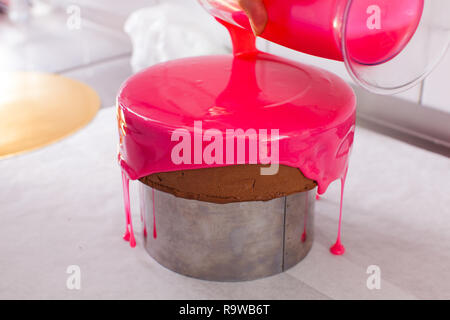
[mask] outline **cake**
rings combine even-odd
[[[254,279],[282,272],[304,258],[311,248],[313,240],[314,200],[317,192],[322,195],[333,181],[345,179],[354,136],[356,113],[356,98],[350,86],[334,74],[320,69],[261,52],[256,49],[254,36],[243,29],[223,23],[229,29],[233,43],[233,55],[195,57],[176,60],[155,65],[134,75],[121,86],[117,101],[118,130],[120,138],[118,158],[122,172],[127,226],[124,239],[129,240],[132,247],[136,245],[130,208],[129,180],[140,180],[141,215],[144,228],[144,245],[149,254],[161,264],[174,271],[201,279],[233,281]],[[342,254],[344,250],[339,237],[332,249],[333,254]]]
[[[258,201],[266,201],[286,196],[297,193],[311,190],[317,187],[317,184],[313,181],[304,177],[300,169],[282,165],[276,175],[261,175],[260,172],[261,165],[236,165],[232,166],[156,173],[144,177],[139,180],[149,186],[158,190],[170,193],[178,197],[221,204],[235,202]]]

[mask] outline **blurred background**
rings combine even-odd
[[[111,106],[115,103],[115,96],[121,83],[133,73],[132,63],[133,41],[135,45],[134,71],[146,66],[169,59],[215,51],[219,53],[229,51],[204,42],[201,36],[195,38],[195,30],[185,31],[180,18],[169,17],[169,12],[181,13],[176,5],[182,6],[182,11],[191,10],[202,17],[203,21],[208,20],[217,29],[221,30],[195,1],[167,0],[94,1],[78,0],[74,1],[58,0],[0,0],[2,11],[0,17],[0,71],[33,71],[57,73],[86,83],[95,89],[100,96],[103,108]],[[130,20],[127,29],[128,35],[125,31],[125,23],[130,15],[138,9],[153,7],[153,10],[139,13]],[[198,34],[202,33],[214,43],[214,38],[207,29],[199,29]],[[193,15],[187,15],[187,21],[196,21]],[[184,39],[189,45],[183,44],[183,33],[192,39]],[[222,36],[227,36],[224,30]],[[166,27],[172,28],[169,32]]]

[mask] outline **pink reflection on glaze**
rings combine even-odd
[[[153,213],[153,236],[155,240],[157,237],[156,219],[155,202],[155,191],[156,190],[152,189],[152,195]]]

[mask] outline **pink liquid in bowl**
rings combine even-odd
[[[347,19],[347,36],[345,43],[351,59],[361,64],[372,65],[383,63],[394,57],[403,50],[415,33],[421,19],[424,6],[424,0],[353,0],[350,4]],[[269,21],[261,37],[294,50],[321,57],[342,61],[342,32],[345,12],[350,0],[264,0],[268,15]],[[251,30],[248,18],[238,5],[237,0],[209,0],[207,9],[217,17],[240,26],[246,29]]]
[[[390,60],[401,52],[409,42],[415,33],[420,22],[424,6],[424,0],[384,0],[372,1],[368,0],[362,1],[353,1],[351,9],[348,13],[348,19],[345,43],[349,57],[351,60],[360,64],[371,65],[381,64]]]

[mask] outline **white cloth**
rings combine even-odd
[[[131,38],[133,46],[132,67],[135,72],[157,63],[180,58],[203,55],[227,53],[231,51],[229,37],[225,28],[218,23],[195,1],[161,3],[157,3],[150,7],[139,10],[131,14],[125,25],[125,30]]]
[[[348,251],[343,256],[337,257],[330,254],[327,248],[335,241],[339,206],[339,183],[333,184],[323,198],[317,202],[315,220],[315,242],[311,251],[304,261],[283,274],[265,279],[239,283],[219,283],[195,280],[174,273],[164,268],[148,256],[142,245],[136,183],[132,184],[132,210],[138,245],[134,250],[121,238],[125,227],[122,198],[120,170],[116,162],[117,128],[114,107],[101,111],[91,124],[69,138],[34,152],[6,159],[0,161],[0,298],[51,298],[74,299],[89,298],[204,299],[243,299],[412,298],[450,298],[450,196],[450,160],[446,158],[358,127],[349,172],[344,203],[343,241]],[[81,290],[67,290],[67,267],[74,264],[81,268]],[[366,287],[367,269],[372,264],[381,268],[381,290],[370,290]]]

